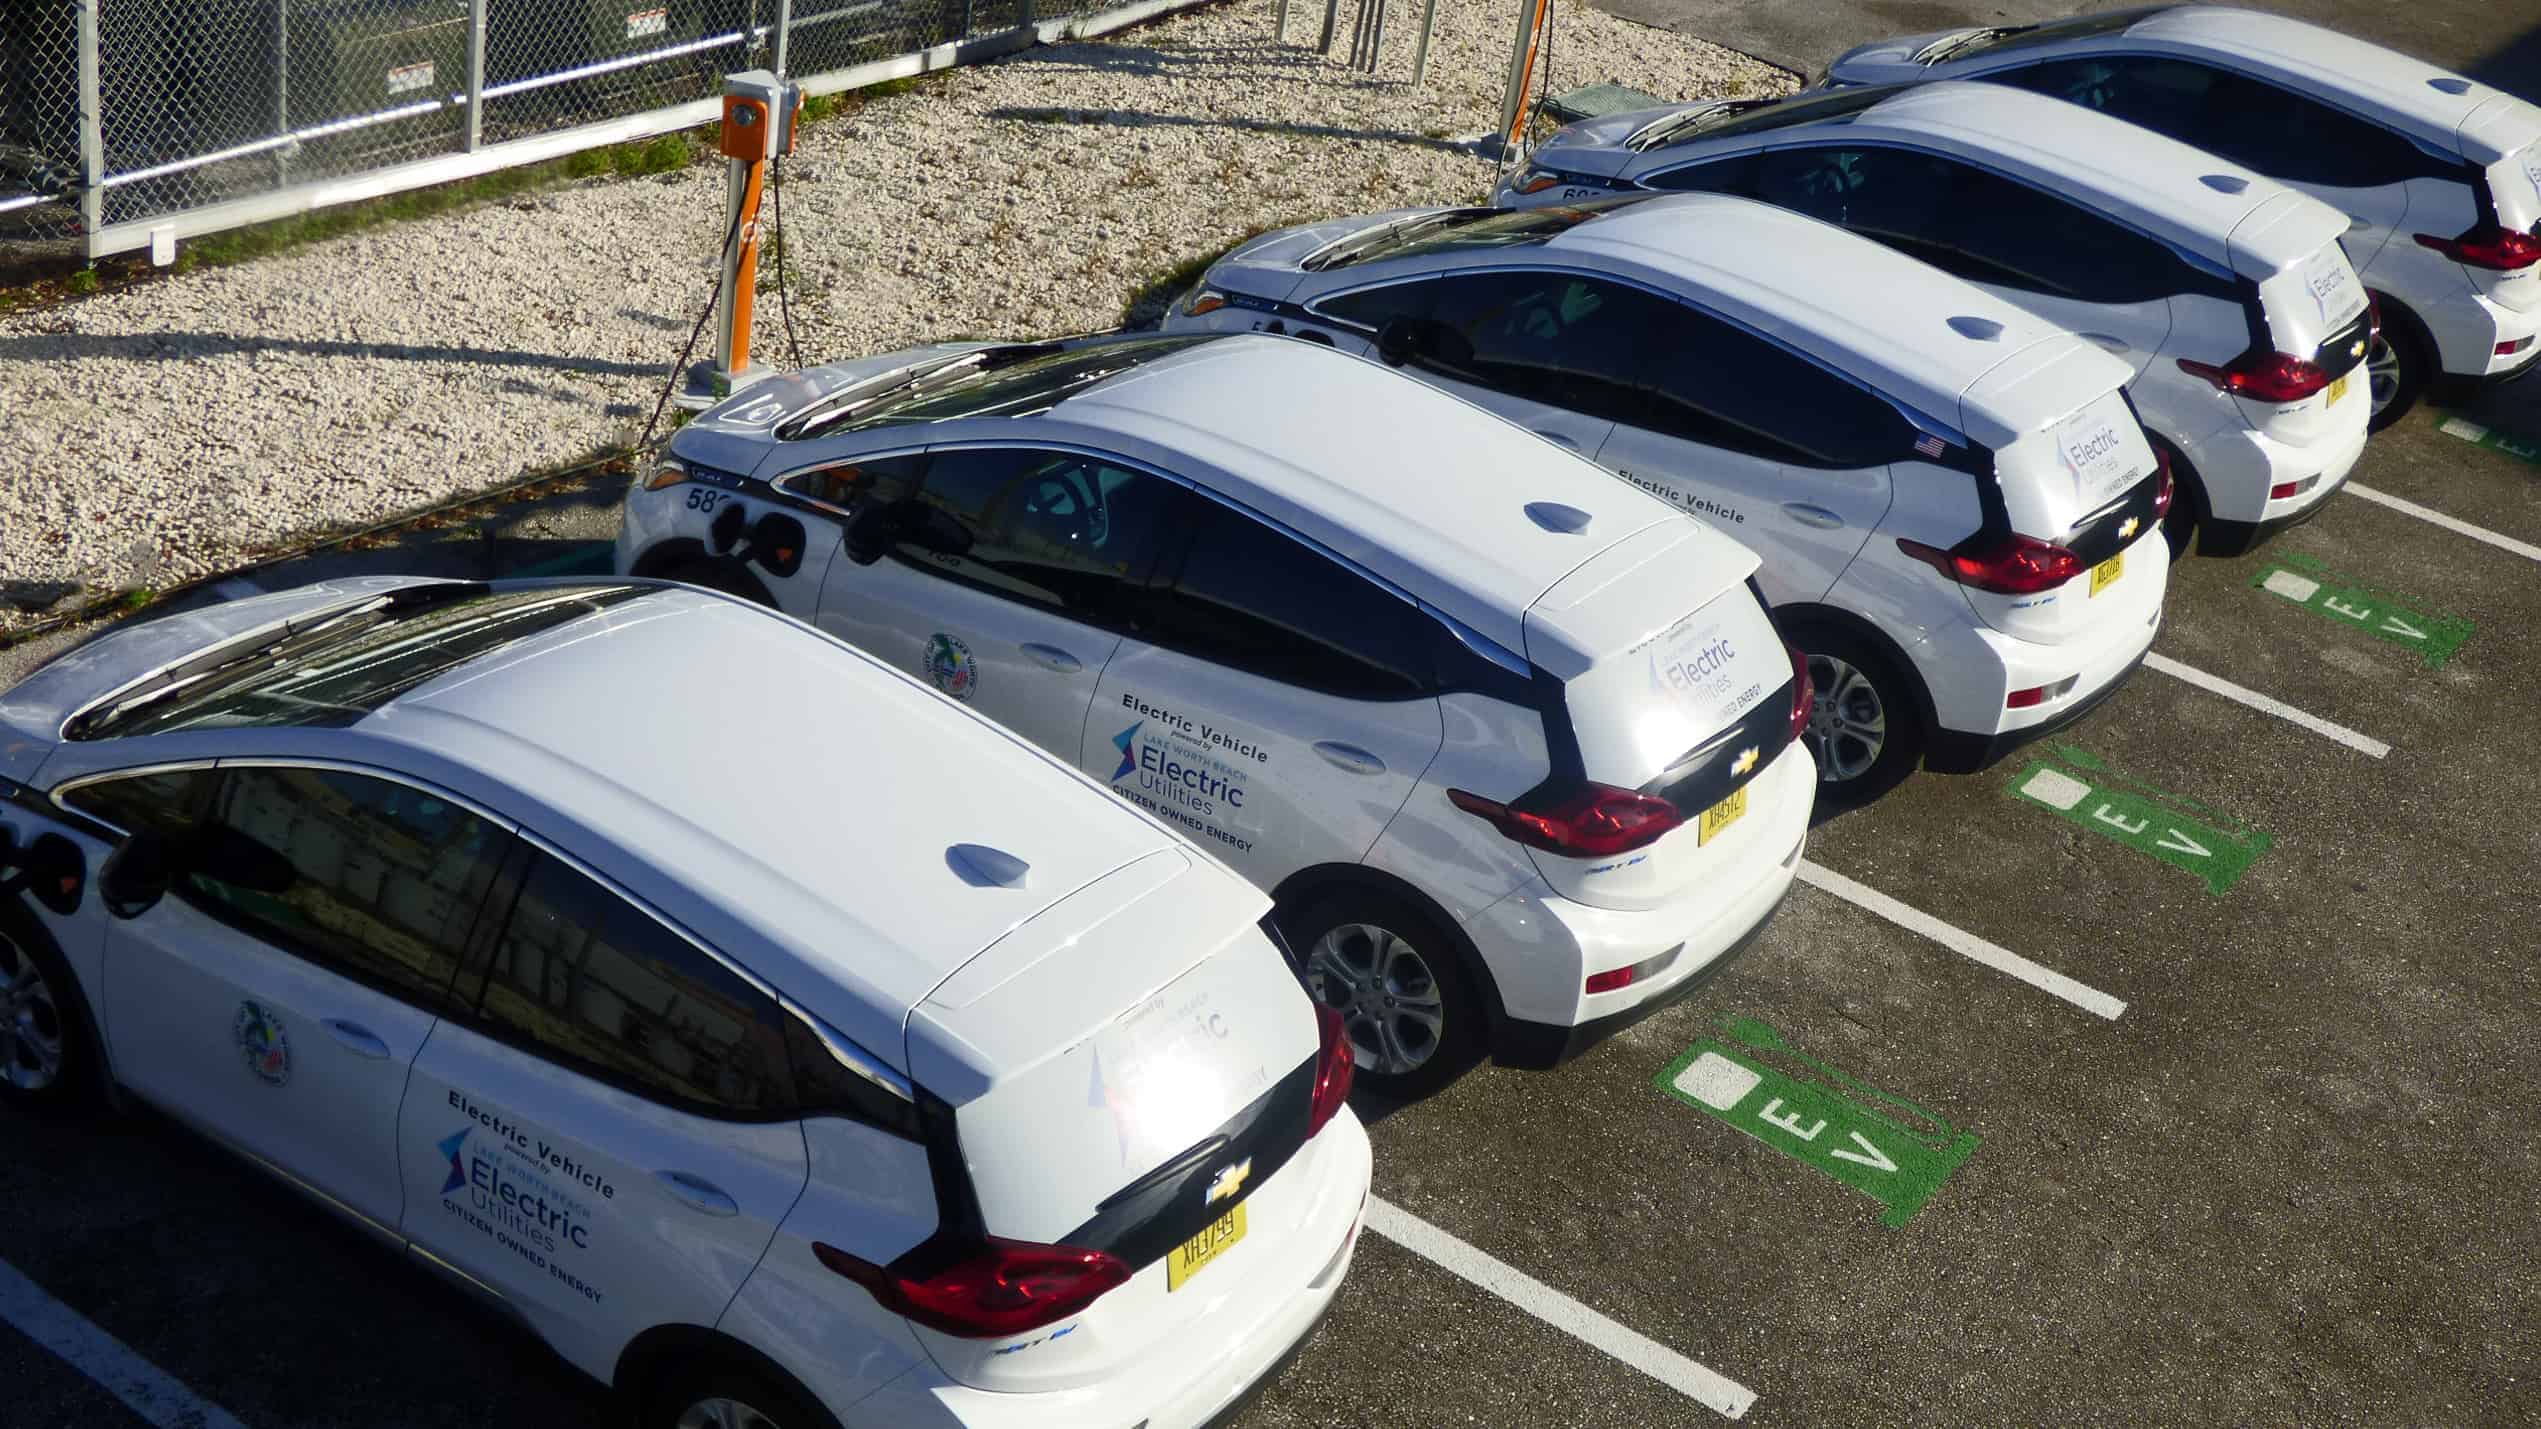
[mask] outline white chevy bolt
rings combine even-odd
[[[2076,107],[1997,86],[1939,83],[1913,87],[1855,89],[1764,104],[1686,106],[1585,122],[1555,133],[1498,195],[1502,205],[1540,205],[1571,186],[1537,188],[1548,176],[1592,173],[1644,190],[1722,192],[1756,198],[1834,223],[1960,277],[2102,346],[2130,366],[2129,396],[2172,465],[2180,496],[2165,522],[2174,551],[2237,556],[2274,531],[2312,516],[2349,475],[2366,442],[2371,405],[2362,369],[2373,332],[2367,295],[2338,243],[2348,221],[2338,210],[2217,157]]]
[[[2499,381],[2529,372],[2541,358],[2541,107],[2402,53],[2294,19],[2223,6],[2183,5],[2111,12],[2040,25],[1953,30],[1863,45],[1834,62],[1830,83],[1857,84],[1944,78],[1996,81],[2081,104],[2220,155],[2299,188],[2338,208],[2351,223],[2345,249],[2381,308],[2380,337],[2369,363],[2376,428],[2403,416],[2435,375]]]
[[[1817,781],[1796,729],[1808,712],[1807,683],[1748,584],[1754,554],[1502,420],[1374,364],[1283,339],[1199,335],[920,349],[766,381],[690,424],[627,500],[618,567],[738,590],[831,630],[1018,731],[1195,839],[1272,894],[1290,952],[1318,1001],[1343,1013],[1365,1082],[1408,1096],[1441,1086],[1477,1055],[1547,1066],[1694,986],[1762,931],[1795,875]]]
[[[1268,235],[1229,254],[1174,306],[1168,328],[1253,328],[1366,352],[1511,418],[1689,511],[1764,555],[1758,578],[1784,636],[1807,653],[1814,692],[1810,737],[1830,797],[1875,795],[1917,766],[1963,773],[2074,719],[2118,688],[2151,646],[2170,571],[2159,528],[2172,487],[2126,400],[2126,364],[1973,286],[1822,222],[1738,198],[1680,195],[1526,210],[1432,209],[1343,220]],[[1464,498],[1461,479],[1439,471],[1440,499]]]
[[[1348,1269],[1370,1181],[1369,1142],[1345,1103],[1353,1067],[1340,1019],[1311,1005],[1261,920],[1268,900],[1187,842],[1012,736],[816,631],[724,595],[643,581],[476,583],[374,579],[261,596],[110,632],[0,694],[0,1096],[45,1111],[137,1096],[229,1146],[387,1245],[501,1308],[634,1406],[643,1429],[1201,1424],[1268,1373],[1320,1318]]]

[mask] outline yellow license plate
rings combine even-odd
[[[1172,1250],[1168,1257],[1168,1292],[1176,1290],[1242,1239],[1246,1231],[1246,1206],[1239,1204],[1201,1233]]]
[[[1708,843],[1710,839],[1737,821],[1747,811],[1750,788],[1742,787],[1719,803],[1704,811],[1700,817],[1698,828],[1698,846]]]
[[[2349,387],[2351,374],[2343,374],[2331,382],[2327,388],[2327,405],[2333,405],[2338,402]]]
[[[2107,587],[2120,579],[2123,573],[2124,557],[2123,552],[2094,567],[2091,573],[2089,595],[2095,597]]]

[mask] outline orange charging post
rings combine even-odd
[[[682,406],[703,410],[765,374],[750,369],[750,344],[760,236],[759,218],[769,163],[792,152],[802,91],[763,69],[726,76],[719,150],[729,162],[725,232],[732,236],[722,255],[715,312],[716,344],[715,357],[692,368],[679,399]]]

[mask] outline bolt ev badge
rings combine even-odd
[[[1731,765],[1731,773],[1735,776],[1743,776],[1755,767],[1760,757],[1760,748],[1750,747],[1740,752]]]
[[[2122,540],[2132,538],[2140,528],[2140,519],[2131,516],[2119,527],[2119,534]]]
[[[1210,1182],[1204,1198],[1204,1205],[1213,1205],[1236,1196],[1251,1173],[1250,1157],[1221,1169]]]

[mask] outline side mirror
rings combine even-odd
[[[16,845],[13,831],[0,826],[0,875],[0,897],[22,891],[30,892],[40,904],[58,916],[68,917],[77,912],[87,880],[86,859],[77,845],[59,833],[43,832],[22,848]]]
[[[843,552],[856,565],[871,565],[886,553],[895,538],[899,509],[895,503],[868,495],[858,502],[842,525]]]
[[[147,831],[134,834],[105,861],[98,874],[98,889],[104,906],[113,917],[130,920],[146,912],[163,898],[176,877],[169,840],[161,834]]]
[[[1388,366],[1401,367],[1419,355],[1421,321],[1410,317],[1399,315],[1386,320],[1379,329],[1376,342],[1378,356]]]

